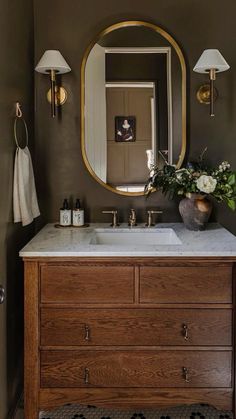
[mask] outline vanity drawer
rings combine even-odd
[[[227,303],[232,303],[232,266],[215,266],[177,267],[140,267],[140,302],[143,303]]]
[[[134,299],[134,268],[131,266],[80,266],[76,265],[72,266],[66,265],[47,265],[41,267],[41,302],[46,303],[52,302],[59,303],[112,303],[133,303]]]
[[[108,346],[121,346],[130,345],[137,346],[182,345],[186,346],[190,345],[209,346],[228,346],[232,345],[232,314],[231,310],[225,309],[105,309],[62,309],[42,308],[41,313],[41,346],[71,346],[75,345],[82,346],[91,346],[95,345]]]
[[[231,387],[231,381],[232,355],[230,351],[152,351],[98,351],[83,350],[79,351],[41,351],[41,388],[47,388],[54,387],[58,388],[63,387],[108,387],[112,388],[117,387],[187,387],[198,388],[211,387]]]

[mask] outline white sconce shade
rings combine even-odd
[[[218,49],[205,49],[196,64],[193,70],[193,71],[204,74],[204,73],[208,73],[211,69],[214,69],[216,73],[217,72],[222,72],[228,70],[230,67]]]
[[[46,50],[35,68],[36,71],[40,73],[46,74],[50,73],[51,70],[54,70],[57,74],[61,74],[70,72],[71,70],[70,66],[67,63],[60,52],[61,51],[55,50]]]

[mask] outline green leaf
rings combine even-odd
[[[231,199],[227,199],[227,204],[231,210],[235,211],[236,207],[236,203],[235,200]]]
[[[228,184],[232,186],[233,185],[235,185],[236,181],[236,177],[235,173],[233,173],[229,176],[228,180]]]

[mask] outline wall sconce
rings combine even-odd
[[[45,52],[35,68],[37,72],[50,75],[50,79],[51,87],[47,94],[47,98],[51,105],[51,116],[55,118],[56,112],[56,106],[59,106],[65,103],[67,98],[67,94],[66,90],[62,87],[56,85],[56,74],[63,74],[71,71],[71,69],[61,54],[58,50],[47,50]]]
[[[216,78],[216,73],[225,71],[229,69],[230,67],[220,52],[216,49],[205,49],[196,64],[193,71],[204,74],[208,72],[210,80],[210,85],[206,84],[200,87],[197,93],[197,97],[200,103],[210,104],[210,116],[214,116],[214,101],[218,95],[217,91],[214,87],[214,81]]]

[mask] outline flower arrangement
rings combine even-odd
[[[209,195],[216,199],[219,202],[225,202],[231,210],[236,210],[236,172],[234,172],[230,169],[230,165],[227,161],[223,161],[218,167],[214,168],[206,165],[203,158],[206,151],[205,148],[198,161],[189,163],[184,167],[179,169],[174,165],[165,164],[163,168],[159,169],[156,167],[151,170],[149,179],[145,189],[148,196],[153,190],[161,190],[165,195],[169,195],[170,199],[174,198],[176,196],[183,197],[195,194]]]

